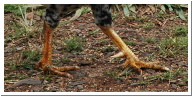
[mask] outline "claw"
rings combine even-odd
[[[106,27],[108,26],[103,27],[105,26],[99,26],[104,33],[108,36],[109,36],[109,37],[113,42],[118,47],[121,52],[120,52],[117,54],[110,57],[115,58],[126,56],[124,57],[126,57],[126,61],[124,62],[122,66],[124,69],[129,65],[133,67],[133,69],[134,69],[141,75],[142,75],[142,71],[141,68],[150,68],[155,69],[168,71],[170,69],[166,67],[163,67],[155,64],[160,63],[158,62],[150,62],[148,63],[140,61],[137,57],[128,47],[117,34],[110,26]],[[121,76],[121,73],[120,74]]]
[[[52,33],[54,28],[52,28],[45,23],[47,22],[44,22],[44,37],[45,35],[44,39],[45,39],[44,43],[44,47],[42,52],[43,56],[40,60],[36,65],[35,68],[39,68],[43,69],[44,72],[47,72],[54,73],[61,76],[65,76],[71,78],[73,78],[71,77],[73,76],[68,73],[62,71],[74,70],[79,69],[81,69],[77,66],[65,66],[61,67],[53,66],[52,64],[52,60],[51,62],[52,58]]]
[[[64,72],[62,72],[59,70],[55,70],[55,67],[57,66],[49,66],[49,70],[54,73],[60,76],[64,76],[69,78],[73,78],[73,76],[68,73]]]
[[[62,67],[52,66],[53,69],[60,71],[66,71],[79,69],[81,68],[77,66],[64,66]]]
[[[124,56],[123,52],[120,52],[116,54],[112,56],[110,57],[112,58],[119,58]]]
[[[166,67],[164,67],[165,72],[166,71],[169,71],[170,69]]]

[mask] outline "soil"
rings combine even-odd
[[[140,76],[130,67],[129,67],[126,75],[118,77],[117,74],[123,71],[117,67],[125,61],[125,58],[112,59],[111,56],[119,52],[118,48],[114,45],[110,39],[95,25],[93,16],[91,11],[82,15],[82,16],[75,20],[65,24],[62,23],[72,17],[69,17],[62,19],[60,25],[54,30],[53,53],[53,64],[57,66],[76,65],[81,68],[78,70],[68,71],[74,78],[70,78],[44,73],[40,69],[28,68],[19,65],[24,61],[21,57],[23,51],[30,50],[41,52],[43,41],[43,35],[42,30],[43,22],[38,15],[34,15],[34,25],[32,25],[29,31],[32,35],[28,37],[21,35],[20,37],[13,39],[5,38],[8,34],[16,32],[12,27],[13,17],[18,18],[11,13],[4,14],[5,24],[4,60],[5,61],[4,68],[4,91],[7,92],[188,92],[188,80],[183,80],[184,78],[188,78],[188,59],[187,55],[167,56],[160,54],[158,46],[161,40],[170,38],[170,34],[174,31],[175,26],[182,26],[180,25],[188,26],[188,22],[182,20],[173,12],[168,11],[166,16],[162,17],[156,16],[160,10],[159,8],[155,13],[146,6],[141,6],[138,10],[137,18],[145,17],[145,19],[140,21],[133,19],[136,16],[125,17],[122,11],[118,12],[118,16],[113,21],[113,27],[120,37],[125,41],[132,41],[136,43],[128,46],[142,61],[161,61],[160,65],[170,68],[170,73],[182,72],[172,78],[166,78],[165,75],[168,72],[150,69],[142,69],[144,73]],[[69,52],[65,50],[66,44],[62,40],[68,40],[74,36],[78,36],[85,41],[83,47],[83,51],[73,51]],[[144,22],[156,24],[151,28],[145,28],[139,25],[146,24]],[[155,38],[156,42],[155,43],[151,43],[144,41],[148,38]],[[105,50],[111,45],[112,50]],[[188,13],[187,8],[183,12]],[[17,66],[12,69],[11,66]],[[32,66],[36,65],[32,62]],[[33,18],[29,16],[28,19]],[[38,63],[38,60],[34,62]]]

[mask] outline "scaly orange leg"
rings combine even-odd
[[[53,28],[50,27],[44,22],[44,47],[42,51],[43,56],[38,63],[37,63],[35,67],[38,68],[44,69],[43,70],[44,72],[49,71],[56,74],[63,76],[69,77],[73,77],[68,73],[62,71],[65,71],[71,70],[78,69],[80,68],[77,66],[67,66],[59,67],[52,65],[52,40]]]
[[[141,74],[142,74],[142,70],[139,68],[150,68],[155,69],[168,71],[169,69],[170,68],[160,66],[158,65],[154,65],[159,62],[146,62],[140,61],[137,57],[128,47],[117,34],[110,26],[105,27],[103,26],[99,26],[104,33],[112,40],[119,49],[120,51],[119,53],[113,56],[112,57],[112,58],[116,58],[125,56],[126,57],[126,61],[123,63],[122,67],[125,68],[129,65],[131,66],[137,71]],[[120,73],[119,75],[121,75]]]

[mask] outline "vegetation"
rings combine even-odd
[[[19,4],[4,4],[4,12],[7,13],[9,12],[14,13],[17,15],[20,15],[21,17],[21,11],[19,10],[21,7],[22,12],[24,12],[24,8],[23,5]]]
[[[75,51],[82,51],[83,49],[83,40],[82,40],[78,37],[73,37],[69,40],[64,40],[65,44],[66,42],[66,48],[65,46],[66,51],[70,52],[74,50]]]
[[[122,38],[130,48],[139,58],[147,62],[159,60],[162,66],[166,66],[172,69],[168,72],[161,72],[148,69],[144,70],[142,79],[135,77],[139,76],[134,69],[128,67],[124,71],[113,66],[121,65],[125,60],[124,58],[116,58],[111,60],[104,56],[105,54],[110,55],[118,52],[115,47],[111,46],[111,42],[100,34],[98,34],[99,28],[92,28],[87,25],[89,33],[85,31],[86,36],[93,37],[98,42],[93,42],[92,38],[81,39],[81,38],[70,34],[71,38],[63,40],[63,34],[55,32],[53,36],[60,36],[58,40],[53,40],[53,51],[57,51],[53,55],[53,63],[58,65],[58,66],[78,64],[82,60],[87,61],[91,65],[80,66],[82,70],[71,72],[74,76],[79,75],[84,76],[83,73],[89,72],[97,75],[93,75],[88,74],[89,78],[82,78],[87,80],[86,87],[88,83],[91,84],[102,87],[98,84],[108,79],[109,86],[113,84],[125,83],[121,88],[125,87],[129,89],[133,88],[134,89],[142,90],[145,92],[152,91],[156,91],[158,90],[149,89],[153,86],[160,85],[168,87],[172,91],[177,91],[178,88],[182,89],[187,87],[188,77],[187,57],[188,53],[188,34],[187,19],[188,13],[184,14],[183,10],[188,7],[184,4],[178,5],[173,4],[151,5],[158,9],[153,12],[153,19],[151,13],[139,16],[139,7],[150,8],[148,5],[134,5],[124,4],[122,5],[115,5],[116,10],[112,13],[112,19],[117,20],[115,25],[121,36],[125,34],[128,35]],[[42,24],[33,23],[34,19],[27,19],[27,14],[30,13],[41,16],[46,9],[36,8],[33,7],[38,5],[29,5],[5,4],[4,7],[5,8],[4,12],[11,15],[12,20],[10,24],[5,24],[5,38],[4,53],[5,57],[4,64],[5,68],[4,73],[5,87],[14,83],[22,79],[34,77],[35,78],[40,77],[40,79],[48,81],[45,85],[50,84],[50,86],[56,86],[55,81],[59,82],[61,80],[66,77],[60,77],[52,75],[45,75],[34,70],[34,66],[39,60],[41,56],[40,51],[43,36],[41,32],[42,30]],[[75,22],[86,19],[80,18],[76,21],[76,19],[85,13],[90,11],[90,7],[82,7],[81,9],[77,10],[75,15],[70,19],[65,21],[61,21],[62,28],[57,29],[63,32],[63,25],[68,30],[78,23]],[[67,85],[71,81],[76,81],[77,79],[68,79],[57,85]],[[86,48],[85,42],[92,43],[91,48]],[[42,84],[42,90],[50,91],[48,87]],[[73,26],[68,26],[69,21],[74,21],[75,23]],[[128,29],[135,31],[128,33],[130,31],[121,32]],[[176,89],[172,88],[172,84],[174,84],[178,87]],[[119,28],[122,26],[118,20],[123,20],[120,22],[124,24],[122,28]],[[35,71],[35,74],[31,75],[29,71]],[[98,72],[103,73],[101,78],[97,73]],[[145,32],[151,32],[150,36],[146,35]],[[162,24],[158,24],[155,20],[159,20]],[[83,53],[75,56],[74,54],[81,52]],[[166,91],[164,87],[159,91]],[[122,71],[122,76],[117,75]],[[123,14],[126,18],[121,18]],[[37,23],[43,23],[41,20]],[[180,62],[184,62],[183,64],[179,64]],[[148,86],[145,90],[144,86]],[[78,77],[79,81],[81,78]],[[112,65],[107,65],[109,63]],[[76,87],[71,89],[78,88]],[[107,88],[104,89],[111,89]]]
[[[188,31],[187,27],[183,26],[180,26],[179,28],[178,26],[173,34],[173,36],[177,35],[177,37],[173,37],[169,39],[165,39],[160,42],[159,46],[161,54],[165,56],[185,56],[188,54],[182,54],[188,51],[188,39],[187,35]]]
[[[105,47],[101,50],[103,53],[106,52],[110,52],[114,51],[114,48],[112,46],[108,46],[106,47]]]
[[[182,8],[188,8],[188,5],[186,4],[164,4],[160,6],[157,7],[160,7],[163,12],[166,13],[166,10],[169,9],[169,11],[175,11],[182,20],[187,20],[186,17],[186,15],[184,13]],[[131,14],[136,14],[137,13],[136,8],[136,7],[140,5],[132,4],[124,4],[122,5],[115,5],[116,9],[119,11],[123,10],[124,14],[126,17],[130,17]],[[154,6],[158,6],[156,5],[154,4]]]
[[[33,65],[34,65],[40,60],[41,54],[37,51],[28,50],[24,50],[22,53],[22,57],[21,58],[22,62],[21,63],[20,61],[21,65],[20,64],[16,66],[19,67],[21,69],[25,68],[30,69],[34,69]]]

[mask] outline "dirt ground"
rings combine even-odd
[[[136,20],[133,15],[126,19],[122,12],[118,12],[119,15],[113,20],[113,27],[115,30],[124,41],[132,41],[135,43],[129,45],[130,49],[143,61],[161,61],[160,65],[170,68],[170,72],[166,72],[150,69],[143,69],[143,75],[139,76],[132,68],[128,68],[127,74],[118,78],[117,73],[123,71],[116,67],[125,61],[125,58],[111,59],[110,56],[119,52],[118,48],[114,45],[110,39],[95,25],[91,11],[84,14],[76,20],[65,24],[62,23],[72,17],[68,17],[61,20],[61,24],[54,30],[53,53],[53,64],[58,66],[69,65],[76,65],[80,67],[80,70],[68,71],[74,77],[72,78],[63,77],[52,74],[45,74],[39,69],[35,69],[32,67],[26,67],[26,65],[20,65],[24,60],[21,55],[24,51],[29,50],[37,51],[40,55],[43,41],[42,27],[43,23],[39,16],[34,16],[34,24],[29,32],[31,32],[31,36],[18,37],[14,39],[7,39],[6,37],[8,34],[16,32],[15,29],[11,28],[14,14],[9,13],[4,15],[5,21],[5,25],[4,58],[4,91],[7,92],[188,92],[188,59],[187,55],[165,56],[159,53],[158,45],[161,40],[170,38],[170,33],[174,31],[175,26],[179,26],[181,25],[188,26],[188,22],[182,20],[173,12],[167,12],[168,15],[161,17],[157,16],[159,11],[155,12],[147,9],[148,7],[143,6],[142,10],[147,10],[149,11],[138,12]],[[68,52],[65,48],[66,44],[62,40],[68,40],[75,36],[79,37],[84,40],[83,50],[78,52],[74,51]],[[140,25],[147,23],[145,22],[155,24],[152,28],[145,27]],[[147,42],[146,38],[154,38],[156,42]],[[31,61],[31,66],[34,66],[37,61]],[[143,17],[145,17],[145,19],[138,20]],[[184,11],[187,13],[188,9]],[[169,75],[171,74],[177,74],[175,75]]]

